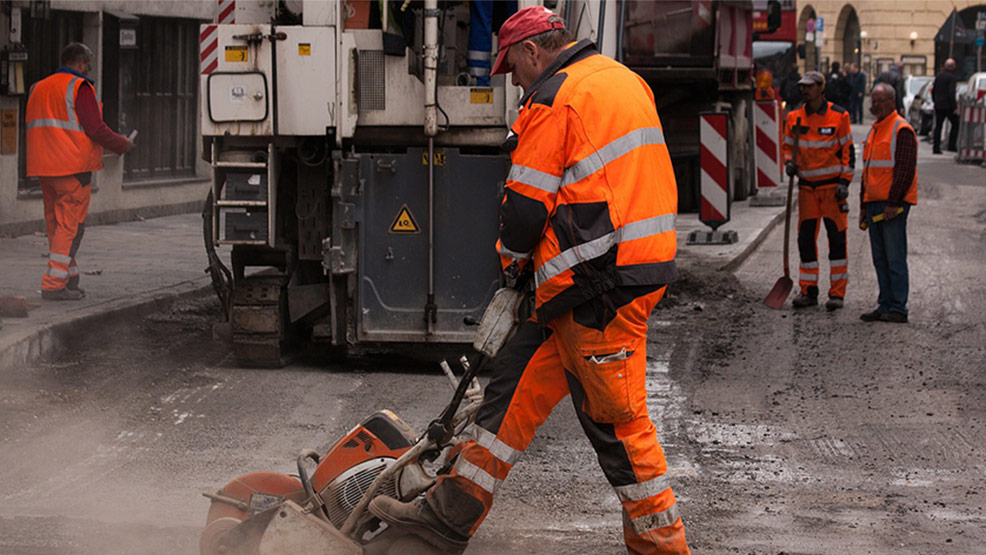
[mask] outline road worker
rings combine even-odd
[[[652,92],[640,77],[598,52],[590,40],[575,41],[559,16],[544,7],[527,7],[510,17],[499,30],[499,50],[491,74],[512,73],[512,82],[525,90],[517,120],[510,128],[505,145],[513,159],[500,215],[498,249],[505,272],[510,276],[529,270],[535,273],[536,314],[521,325],[494,360],[484,401],[477,414],[472,439],[466,443],[450,474],[440,478],[425,496],[407,504],[382,496],[370,503],[371,512],[391,524],[415,533],[444,552],[461,552],[491,508],[494,494],[557,403],[570,394],[580,423],[597,453],[602,470],[622,503],[624,540],[630,553],[689,553],[664,455],[647,411],[645,382],[648,317],[669,283],[677,279],[675,225],[677,198],[674,174]]]
[[[880,321],[905,324],[908,320],[907,302],[909,287],[906,226],[910,207],[917,204],[917,136],[909,123],[894,110],[896,90],[887,84],[882,83],[873,87],[871,112],[877,118],[864,144],[860,223],[869,233],[873,263],[877,273],[879,292],[877,309],[859,316],[864,322]]]
[[[49,255],[42,281],[42,297],[51,300],[78,300],[84,297],[84,290],[79,287],[79,269],[75,258],[84,232],[84,223],[90,202],[92,173],[103,167],[102,152],[104,147],[120,155],[135,147],[133,141],[110,130],[102,120],[101,106],[97,101],[93,82],[87,76],[95,59],[91,50],[82,43],[71,43],[62,49],[58,71],[32,86],[26,109],[27,177],[38,177],[41,186],[49,247]]]
[[[817,244],[820,222],[825,225],[829,246],[830,286],[826,309],[832,311],[843,307],[847,285],[848,269],[846,235],[849,205],[847,200],[855,166],[849,115],[846,109],[824,99],[825,79],[821,73],[809,70],[798,83],[804,99],[804,104],[787,115],[783,148],[787,174],[799,178],[798,208],[799,214],[798,243],[800,258],[800,294],[792,303],[796,309],[817,305],[819,292],[819,268]],[[796,160],[794,158],[795,128],[800,117],[801,123]]]

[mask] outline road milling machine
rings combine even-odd
[[[201,28],[200,115],[204,154],[213,168],[213,185],[203,213],[210,271],[232,331],[233,351],[240,366],[278,367],[295,346],[316,340],[341,348],[356,344],[470,343],[473,333],[467,322],[477,319],[502,283],[495,248],[499,207],[510,163],[501,148],[523,92],[503,76],[479,77],[467,60],[477,58],[473,34],[490,46],[477,57],[496,55],[495,31],[509,14],[512,2],[493,2],[492,13],[477,18],[470,1],[396,1],[240,0]],[[730,111],[733,124],[731,179],[734,198],[743,199],[753,188],[751,107],[752,91],[750,44],[754,3],[717,1],[558,0],[544,3],[564,17],[577,38],[592,38],[604,53],[624,62],[644,77],[653,88],[676,170],[681,211],[698,209],[699,112],[709,110]],[[216,249],[231,247],[229,270],[221,263]],[[519,0],[519,7],[542,2]]]

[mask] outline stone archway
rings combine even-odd
[[[860,49],[860,24],[856,10],[852,5],[846,4],[840,12],[837,21],[834,38],[836,42],[835,55],[838,61],[844,65],[848,63],[861,63]]]
[[[818,58],[817,51],[814,46],[806,43],[805,38],[807,30],[807,24],[809,19],[813,19],[817,18],[815,10],[810,4],[806,4],[801,10],[798,19],[796,42],[805,45],[804,67],[806,71],[815,70],[818,65]]]

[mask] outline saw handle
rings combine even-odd
[[[454,417],[465,395],[473,380],[491,359],[480,351],[480,357],[477,363],[473,364],[464,356],[460,359],[465,372],[458,384],[451,400],[438,418],[430,423],[426,432],[426,437],[433,442],[440,445],[448,443],[454,434],[452,423]],[[507,287],[521,292],[533,282],[533,271],[524,271],[516,276],[508,279]],[[465,325],[478,325],[475,319],[467,316],[464,320]]]
[[[462,363],[465,371],[458,384],[451,400],[437,419],[432,421],[427,428],[426,435],[429,440],[439,445],[447,444],[454,434],[452,423],[453,418],[459,407],[466,392],[473,380],[489,359],[482,354],[478,364],[470,364],[464,356]]]

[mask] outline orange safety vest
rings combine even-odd
[[[864,168],[862,180],[864,195],[863,202],[882,202],[888,200],[893,181],[893,171],[896,161],[897,132],[902,128],[914,131],[911,125],[895,111],[890,116],[874,123],[863,146],[863,158]],[[911,183],[903,199],[905,203],[913,205],[917,204],[917,170],[915,166],[915,172]],[[914,134],[915,142],[918,137]]]
[[[798,175],[802,185],[814,186],[843,183],[848,185],[852,179],[855,165],[849,114],[845,109],[826,101],[817,113],[808,114],[804,105],[788,114],[786,122],[783,149],[785,161],[790,161],[793,153],[794,137],[794,128],[799,117],[802,121],[797,157]]]
[[[87,135],[78,120],[75,110],[75,100],[81,86],[88,86],[86,80],[74,74],[58,72],[35,84],[28,100],[25,117],[26,123],[27,177],[45,177],[64,176],[102,169],[102,148]]]
[[[504,146],[511,150],[512,166],[507,179],[497,246],[504,268],[533,259],[536,288],[536,311],[542,326],[583,302],[620,286],[664,285],[675,280],[677,184],[652,91],[640,77],[612,59],[598,54],[590,41],[582,40],[564,50],[529,88],[522,100],[519,115]]]

